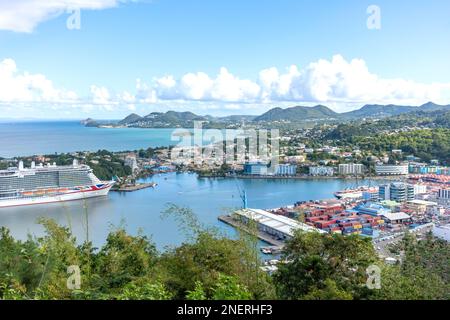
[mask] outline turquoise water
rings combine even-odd
[[[102,244],[111,226],[124,225],[130,233],[136,234],[139,230],[146,235],[151,236],[157,245],[161,249],[169,245],[177,245],[185,239],[185,235],[179,230],[176,219],[161,219],[161,213],[168,203],[191,208],[203,224],[210,226],[215,226],[233,236],[233,229],[216,220],[219,215],[241,206],[237,184],[247,191],[249,207],[258,208],[274,208],[292,204],[299,200],[322,199],[332,198],[334,191],[342,189],[352,185],[352,181],[332,180],[241,180],[237,181],[233,179],[198,179],[195,174],[182,173],[182,174],[171,173],[152,177],[148,181],[155,181],[159,185],[154,189],[146,189],[131,193],[119,193],[111,192],[108,197],[91,199],[86,202],[89,218],[89,237],[97,246]],[[86,225],[82,200],[63,204],[42,205],[16,208],[0,209],[0,226],[5,226],[11,229],[13,235],[24,240],[28,233],[39,236],[44,231],[35,221],[40,217],[48,217],[70,227],[79,240],[84,240],[86,236]]]
[[[127,128],[119,129],[97,128],[85,127],[76,121],[62,121],[60,122],[26,122],[0,123],[0,156],[5,158],[19,156],[24,156],[38,154],[48,154],[78,151],[96,151],[100,149],[104,149],[112,151],[122,151],[161,146],[175,145],[178,140],[172,141],[171,136],[174,129],[149,129]]]
[[[54,121],[52,122],[18,122],[0,123],[0,157],[7,158],[22,156],[38,155],[82,151],[95,151],[102,149],[113,151],[127,151],[157,147],[184,144],[192,144],[194,140],[178,137],[176,129],[152,129],[130,128],[101,128],[85,127],[77,121]],[[204,145],[211,143],[214,139],[214,130],[202,132]],[[229,134],[228,138],[233,137],[238,133],[234,129],[225,131],[219,131],[222,135]],[[193,128],[189,128],[185,131],[193,132]]]

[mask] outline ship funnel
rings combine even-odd
[[[19,161],[19,170],[24,170],[24,165],[23,161]]]
[[[34,169],[36,167],[35,162],[36,161],[32,161],[31,164],[31,168]]]

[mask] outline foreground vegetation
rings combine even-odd
[[[14,239],[6,228],[0,228],[0,299],[146,299],[151,300],[170,299],[333,299],[450,299],[449,274],[450,249],[449,244],[435,239],[430,236],[419,242],[409,236],[398,246],[393,249],[403,257],[403,264],[388,266],[378,260],[370,241],[357,236],[346,237],[311,233],[297,233],[285,248],[284,257],[285,263],[279,265],[279,270],[271,276],[261,271],[256,237],[243,234],[235,240],[226,238],[217,231],[200,226],[190,210],[170,205],[164,215],[176,215],[187,238],[186,243],[159,253],[150,239],[143,235],[129,236],[122,227],[111,231],[102,247],[97,249],[88,241],[78,245],[68,228],[60,226],[50,220],[41,220],[47,234],[40,238],[29,237],[25,242]],[[366,286],[367,279],[366,268],[375,264],[381,268],[381,289],[371,289]],[[67,289],[72,276],[66,268],[79,265],[81,273],[80,287],[75,290]]]

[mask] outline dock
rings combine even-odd
[[[141,184],[123,186],[118,188],[119,189],[113,189],[110,191],[121,192],[132,192],[144,189],[151,188],[155,187],[157,185],[154,183],[139,183]]]
[[[232,216],[228,215],[222,215],[218,217],[218,220],[231,226],[237,229],[243,230],[244,231],[248,233],[251,233],[246,226],[246,225],[241,223],[233,218]],[[258,239],[259,239],[273,246],[278,248],[282,248],[284,246],[284,242],[276,239],[269,235],[269,234],[262,232],[258,230],[258,234],[257,235]]]

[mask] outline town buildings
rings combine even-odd
[[[281,176],[292,176],[296,175],[297,171],[297,165],[289,164],[281,164],[277,166],[276,175]]]
[[[262,162],[249,162],[244,165],[244,174],[248,175],[257,176],[270,176],[274,175],[281,176],[292,176],[296,175],[297,171],[297,165],[291,164],[278,164],[273,167],[275,168],[270,168],[269,164]]]
[[[377,164],[375,166],[375,170],[376,174],[381,176],[382,175],[388,176],[393,175],[408,175],[409,171],[409,167],[408,164],[395,165]]]
[[[313,167],[309,167],[309,174],[312,176],[333,176],[334,174],[334,168],[325,166],[317,166]]]
[[[409,173],[414,174],[427,174],[446,175],[450,175],[450,168],[448,167],[439,166],[435,165],[419,164],[410,164],[409,167]]]
[[[360,164],[350,163],[346,164],[339,164],[338,169],[339,176],[340,175],[362,175],[364,172],[364,165]]]

